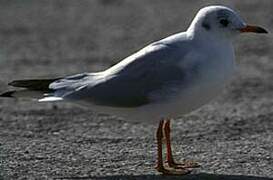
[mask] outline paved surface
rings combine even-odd
[[[172,179],[195,180],[203,179],[240,180],[273,180],[273,72],[272,33],[267,35],[244,35],[236,40],[236,48],[238,71],[232,82],[227,87],[222,96],[203,108],[185,117],[173,121],[173,138],[176,154],[176,159],[180,160],[184,158],[198,160],[203,166],[196,170],[189,176],[177,177],[165,177],[158,174],[153,168],[155,162],[156,150],[154,134],[157,125],[148,125],[123,121],[119,118],[100,113],[71,104],[41,104],[23,100],[19,101],[0,99],[0,179],[125,179]],[[136,1],[124,0],[60,1],[0,0],[0,91],[8,90],[7,82],[13,79],[56,77],[86,71],[98,71],[106,68],[151,42],[177,32],[185,30],[199,8],[215,2],[173,0],[173,1],[140,0]],[[273,1],[260,0],[238,1],[219,1],[234,8],[251,24],[261,25],[272,32],[273,24],[272,8]]]

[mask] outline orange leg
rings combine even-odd
[[[178,164],[175,163],[173,158],[171,145],[170,134],[171,129],[170,128],[170,121],[169,119],[165,121],[164,127],[164,131],[166,140],[167,156],[167,162],[170,167],[174,167]]]
[[[164,170],[163,160],[162,149],[162,144],[163,134],[162,127],[163,129],[164,120],[161,120],[159,123],[159,125],[156,133],[157,143],[157,155],[158,153],[157,159],[157,163],[156,168],[159,172],[163,172]]]
[[[164,120],[161,120],[158,127],[156,135],[157,141],[157,152],[158,154],[157,159],[157,163],[156,168],[157,170],[165,175],[184,175],[190,173],[191,171],[192,170],[188,169],[182,167],[178,169],[173,168],[169,168],[165,167],[163,162],[162,147],[162,141],[164,133],[163,132]]]
[[[200,166],[199,164],[193,161],[185,161],[182,163],[176,163],[174,160],[172,152],[171,143],[171,139],[170,134],[171,130],[170,125],[170,121],[171,120],[167,119],[164,124],[164,133],[166,140],[167,156],[167,158],[166,156],[168,166],[174,168],[195,168]]]

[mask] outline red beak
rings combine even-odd
[[[254,26],[248,25],[245,27],[240,29],[239,28],[240,32],[244,33],[248,32],[259,33],[268,33],[265,29],[258,26]]]

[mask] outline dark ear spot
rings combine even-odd
[[[206,30],[210,30],[211,28],[210,24],[206,22],[203,22],[202,24],[202,28],[203,26]]]
[[[223,27],[227,27],[229,23],[230,22],[226,19],[222,19],[221,18],[220,23]]]

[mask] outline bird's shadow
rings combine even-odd
[[[60,179],[88,179],[107,180],[273,180],[273,178],[265,177],[254,176],[236,175],[225,175],[215,174],[199,173],[201,174],[196,174],[180,176],[172,176],[156,175],[152,174],[142,175],[113,175],[99,176],[79,177],[71,177],[57,178]]]

